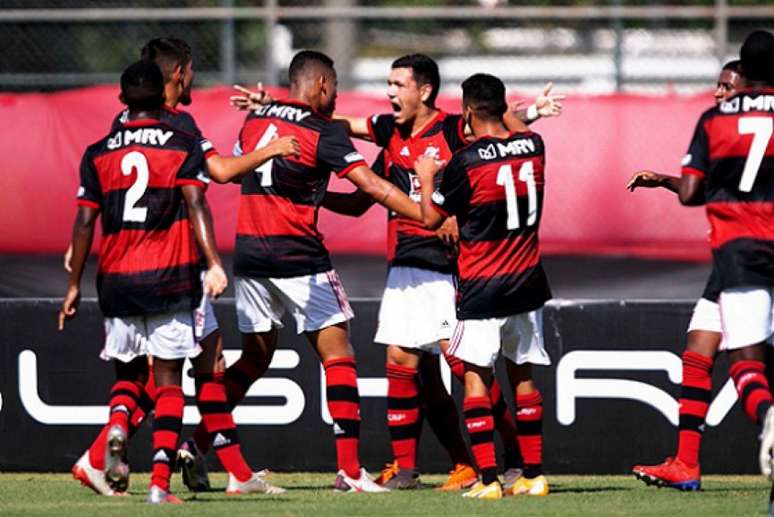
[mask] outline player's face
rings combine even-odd
[[[717,85],[714,95],[717,104],[718,104],[736,94],[736,93],[742,86],[741,82],[742,82],[740,75],[730,70],[722,70],[718,78]]]
[[[320,113],[327,116],[332,116],[335,110],[337,94],[337,77],[335,73],[336,72],[324,74],[320,80],[320,93],[319,97],[320,101],[320,105],[317,110]]]
[[[395,68],[391,70],[388,80],[387,95],[392,105],[396,124],[405,124],[412,123],[422,105],[423,90],[413,77],[413,72],[411,68]]]
[[[181,77],[181,86],[182,92],[179,98],[179,102],[184,105],[190,105],[192,101],[191,95],[191,91],[194,77],[194,74],[192,66],[192,62],[189,62],[184,69],[183,73]]]

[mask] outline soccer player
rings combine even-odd
[[[177,108],[178,104],[189,105],[194,74],[190,47],[182,40],[170,37],[150,40],[141,50],[141,57],[155,62],[160,68],[164,77],[165,102],[162,108],[160,120],[176,129],[193,135],[198,139],[210,173],[218,182],[237,181],[240,177],[273,157],[298,152],[298,142],[292,137],[274,140],[265,147],[241,157],[220,157],[209,141],[204,137],[190,114]],[[231,435],[233,421],[230,417],[221,419],[221,414],[230,413],[225,394],[228,378],[224,378],[221,365],[213,364],[213,368],[195,372],[198,405],[203,421],[200,427],[205,434],[215,436],[222,434],[216,450],[226,470],[234,476],[230,479],[232,491],[237,490],[237,483],[249,481],[253,474],[240,455],[234,455],[236,443]],[[106,437],[110,425],[106,425],[85,454],[77,461],[72,470],[74,477],[100,494],[113,496],[113,491],[105,484],[103,475]],[[198,322],[196,336],[208,357],[213,354],[215,358],[220,357],[222,340],[212,306],[206,296],[198,310]],[[185,484],[192,489],[205,490],[210,488],[205,461],[194,462],[193,443],[185,443],[178,454]],[[137,407],[130,419],[130,435],[138,429],[147,413],[152,409],[155,396],[153,378],[150,374]],[[124,110],[114,120],[111,126],[113,131],[118,131],[128,119],[128,110]],[[70,246],[65,258],[65,268],[69,267]],[[216,422],[229,422],[222,428]],[[268,483],[265,488],[272,491]]]
[[[542,307],[551,295],[546,276],[541,265],[537,233],[543,206],[544,146],[540,136],[531,132],[511,132],[502,119],[507,110],[504,85],[498,78],[485,74],[476,74],[463,81],[463,118],[477,140],[456,152],[446,167],[437,190],[434,178],[443,164],[429,155],[422,156],[414,166],[421,184],[421,205],[424,225],[431,229],[438,228],[447,217],[456,216],[460,233],[458,265],[457,324],[447,352],[463,362],[465,371],[464,416],[474,456],[481,478],[464,497],[498,499],[504,495],[498,478],[493,439],[494,423],[490,389],[495,361],[502,351],[517,403],[520,435],[535,453],[534,462],[526,462],[523,476],[505,490],[506,494],[548,495],[549,486],[542,472],[542,398],[532,379],[532,365],[549,365],[550,359],[544,348],[542,329]]]
[[[719,300],[725,348],[729,355],[731,376],[735,383],[743,410],[753,422],[762,426],[761,469],[769,477],[772,472],[771,448],[774,443],[774,415],[772,395],[765,372],[765,351],[774,331],[774,182],[774,70],[774,35],[766,31],[755,31],[746,38],[740,53],[746,88],[701,116],[683,164],[679,193],[680,201],[686,205],[705,205],[711,228],[710,242],[720,293]]]
[[[256,172],[243,178],[238,220],[234,264],[238,325],[243,337],[242,356],[235,366],[243,373],[244,391],[267,370],[276,346],[282,316],[287,310],[295,317],[298,333],[304,333],[322,361],[326,376],[328,408],[334,421],[338,469],[335,485],[336,490],[375,492],[387,490],[374,483],[360,464],[358,450],[360,420],[355,357],[348,338],[348,321],[353,314],[316,225],[318,209],[323,200],[331,171],[346,178],[376,201],[389,209],[418,220],[421,216],[418,206],[403,193],[371,171],[351,143],[344,124],[331,120],[337,93],[337,81],[332,59],[320,52],[302,51],[295,55],[289,66],[290,93],[288,99],[273,102],[249,113],[240,134],[237,149],[246,150],[260,147],[275,136],[295,135],[301,145],[301,157],[283,157],[269,161]],[[239,398],[228,401],[235,405]]]
[[[199,352],[194,336],[193,311],[203,293],[217,298],[227,286],[227,279],[217,254],[210,216],[203,203],[206,178],[203,153],[196,137],[173,129],[159,120],[164,100],[164,82],[159,66],[148,60],[142,60],[129,66],[121,76],[121,99],[130,109],[125,126],[88,147],[82,161],[77,214],[72,235],[73,255],[67,293],[59,314],[59,328],[63,330],[65,321],[75,316],[80,298],[80,282],[93,237],[96,218],[101,215],[103,238],[101,245],[97,280],[99,303],[105,319],[105,345],[101,357],[114,361],[118,379],[111,392],[110,430],[107,434],[105,476],[113,491],[124,491],[129,478],[124,459],[128,442],[129,418],[137,404],[142,388],[141,372],[147,367],[146,352],[152,356],[156,391],[153,443],[154,453],[148,501],[152,503],[181,503],[169,490],[169,481],[181,427],[184,402],[181,386],[182,365],[185,357],[196,357]],[[203,283],[199,279],[197,244],[206,258],[207,268]]]
[[[658,465],[638,465],[633,467],[633,474],[645,483],[685,490],[699,490],[701,485],[699,454],[703,431],[711,397],[712,382],[711,373],[717,353],[721,350],[722,332],[720,309],[718,305],[719,289],[714,272],[709,278],[703,294],[695,307],[688,327],[686,348],[683,354],[683,374],[677,454]],[[718,78],[714,95],[717,105],[732,97],[744,87],[740,60],[734,60],[725,64]],[[678,194],[682,178],[643,170],[634,174],[627,185],[632,192],[638,187],[654,188],[662,187]]]

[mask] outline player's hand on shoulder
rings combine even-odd
[[[242,95],[235,95],[230,97],[230,104],[239,110],[254,110],[260,107],[260,106],[268,104],[274,101],[273,97],[264,89],[262,83],[258,81],[257,86],[257,91],[252,91],[239,85],[232,86]]]
[[[203,285],[204,285],[204,291],[206,295],[214,299],[220,296],[225,290],[228,284],[227,276],[221,265],[215,264],[209,268],[205,274]]]
[[[535,101],[535,106],[540,117],[553,117],[561,115],[563,111],[563,106],[562,101],[566,99],[566,95],[562,94],[552,94],[553,82],[548,82],[544,88],[542,94],[537,97]]]
[[[74,317],[77,311],[81,296],[80,289],[76,286],[69,286],[58,315],[58,328],[60,331],[64,329],[65,321]]]
[[[626,186],[627,189],[633,192],[637,187],[652,188],[660,186],[662,177],[660,174],[647,170],[642,170],[637,172],[631,177]]]
[[[416,173],[421,179],[424,178],[432,179],[445,165],[447,161],[439,161],[428,155],[422,155],[414,162],[414,169]]]
[[[286,156],[293,155],[299,158],[301,151],[301,147],[299,142],[295,136],[287,136],[279,138],[273,139],[267,146],[272,154],[275,156]]]

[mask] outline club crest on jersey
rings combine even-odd
[[[173,131],[164,131],[158,128],[140,128],[135,130],[129,129],[124,129],[120,130],[112,137],[108,138],[107,148],[112,150],[133,144],[156,145],[163,146],[173,136]]]
[[[425,156],[429,156],[435,159],[435,160],[439,160],[440,158],[440,149],[434,146],[428,146],[425,150],[424,154]]]

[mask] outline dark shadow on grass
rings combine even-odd
[[[290,502],[294,499],[284,496],[260,494],[244,494],[242,495],[235,495],[222,498],[196,497],[190,497],[182,498],[185,503],[202,503],[206,504],[215,503],[241,503],[249,501],[250,502]]]
[[[634,488],[630,488],[618,486],[611,486],[595,487],[583,488],[566,486],[556,485],[552,485],[549,492],[553,494],[560,493],[591,493],[612,492],[629,491],[634,490]]]

